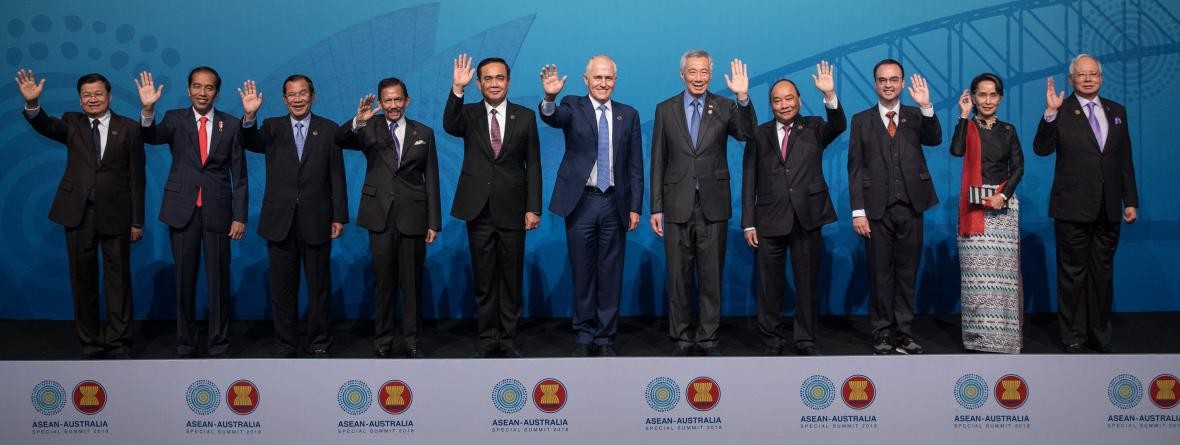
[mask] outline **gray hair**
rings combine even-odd
[[[1071,78],[1076,74],[1076,70],[1075,65],[1082,59],[1087,58],[1093,60],[1098,67],[1098,73],[1101,74],[1102,72],[1102,68],[1101,64],[1096,57],[1085,53],[1081,53],[1083,54],[1079,54],[1072,59],[1069,66],[1069,74]]]
[[[600,53],[592,56],[588,61],[586,65],[585,72],[588,73],[595,59],[604,59],[608,61],[612,65],[612,70],[617,77],[617,66],[614,60],[610,56]]]
[[[690,49],[683,54],[680,60],[680,71],[684,71],[688,58],[704,58],[708,59],[710,70],[711,70],[713,65],[713,61],[711,57],[707,51],[700,49]]]

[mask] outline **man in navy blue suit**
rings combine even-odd
[[[214,358],[225,357],[228,348],[230,239],[240,240],[245,233],[248,199],[247,170],[243,149],[239,139],[240,120],[229,114],[213,108],[213,104],[219,93],[221,80],[216,71],[205,66],[192,69],[188,77],[188,95],[193,106],[167,111],[160,123],[155,121],[154,106],[161,96],[163,85],[155,86],[151,73],[142,72],[136,82],[142,105],[141,118],[142,136],[145,143],[157,145],[169,144],[173,161],[164,188],[159,219],[168,225],[173,254],[177,304],[178,342],[176,352],[179,357],[196,356],[195,297],[196,280],[202,250],[204,251],[209,311],[207,355]]]
[[[643,188],[642,144],[639,120],[635,109],[611,99],[617,75],[616,64],[607,55],[595,55],[588,63],[583,78],[589,90],[589,96],[565,96],[558,106],[555,101],[566,80],[566,76],[559,76],[555,65],[546,65],[540,73],[545,96],[539,108],[542,121],[552,127],[562,129],[565,136],[565,153],[559,168],[549,209],[564,218],[573,279],[575,348],[572,356],[614,356],[613,341],[616,333],[619,298],[622,288],[622,269],[626,241],[625,232],[636,229],[642,208]]]

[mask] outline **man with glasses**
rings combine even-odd
[[[909,93],[918,108],[900,104],[901,93],[905,86],[904,70],[900,62],[886,58],[875,65],[873,79],[878,99],[877,103],[852,117],[848,156],[848,178],[854,231],[864,238],[870,275],[870,320],[872,325],[874,354],[920,354],[924,351],[911,332],[915,302],[914,289],[923,243],[923,212],[938,202],[921,146],[938,146],[941,142],[941,128],[930,99],[926,81],[917,74],[912,75]]]
[[[266,185],[257,233],[268,242],[270,298],[277,343],[275,353],[280,358],[294,358],[301,347],[298,337],[299,304],[298,295],[301,261],[306,273],[308,293],[306,350],[315,358],[328,358],[332,339],[330,331],[331,241],[339,237],[348,218],[344,167],[341,152],[333,140],[336,124],[311,112],[316,97],[312,79],[296,73],[283,82],[283,99],[288,111],[286,115],[266,119],[261,126],[257,126],[257,114],[264,97],[253,80],[247,80],[239,90],[244,112],[240,130],[242,144],[245,149],[266,155]]]
[[[1097,58],[1083,53],[1074,58],[1069,67],[1069,80],[1075,91],[1069,96],[1055,90],[1053,77],[1047,79],[1045,112],[1038,124],[1033,143],[1035,153],[1043,157],[1057,153],[1048,213],[1054,220],[1056,247],[1058,292],[1058,319],[1065,353],[1084,353],[1086,345],[1102,353],[1112,353],[1110,313],[1113,299],[1113,265],[1122,222],[1130,224],[1137,220],[1139,203],[1127,113],[1122,105],[1099,95],[1103,80],[1101,66]]]

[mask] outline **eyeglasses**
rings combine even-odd
[[[1102,72],[1077,72],[1073,74],[1073,77],[1078,78],[1084,79],[1089,78],[1098,79],[1102,77]]]

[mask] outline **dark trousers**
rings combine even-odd
[[[203,249],[209,310],[208,319],[208,355],[224,354],[228,348],[228,330],[230,310],[230,278],[229,273],[230,253],[228,232],[209,232],[203,227],[202,210],[197,207],[184,228],[170,228],[169,233],[173,254],[177,304],[177,354],[190,355],[197,350],[197,339],[195,318],[195,299],[196,281]]]
[[[385,232],[369,232],[370,249],[372,256],[376,298],[375,334],[373,340],[373,350],[389,352],[392,348],[395,336],[395,303],[397,299],[397,291],[401,289],[402,299],[402,335],[404,346],[408,349],[418,347],[419,312],[426,248],[424,235],[412,236],[403,234],[396,229],[392,205]]]
[[[624,257],[626,227],[620,222],[616,194],[612,188],[604,193],[596,189],[586,191],[572,213],[565,219],[567,242],[572,272],[574,313],[573,323],[577,344],[612,345],[617,329],[617,318],[622,287],[622,266]]]
[[[97,354],[106,351],[114,353],[129,353],[131,346],[131,322],[133,318],[133,306],[130,264],[130,225],[127,234],[117,235],[106,235],[98,233],[95,226],[93,206],[88,203],[79,226],[65,229],[70,276],[74,307],[75,331],[81,344],[83,354]],[[107,310],[107,323],[105,333],[100,326],[99,309],[99,263],[98,256],[101,251]]]
[[[1094,347],[1108,346],[1111,341],[1111,321],[1110,316],[1113,299],[1113,262],[1121,230],[1121,222],[1108,223],[1104,211],[1095,222],[1083,223],[1055,221],[1058,293],[1058,319],[1063,344],[1085,343],[1088,338]]]
[[[759,247],[755,249],[759,279],[757,291],[758,319],[758,329],[768,347],[782,348],[786,341],[783,317],[783,300],[786,287],[786,259],[789,250],[795,283],[795,312],[793,334],[793,342],[796,349],[814,345],[814,327],[817,323],[816,296],[823,249],[823,241],[820,230],[804,230],[796,218],[793,230],[785,236],[758,236]]]
[[[688,347],[694,343],[703,348],[717,347],[720,320],[721,284],[725,253],[727,221],[709,221],[703,216],[698,194],[694,199],[693,211],[688,221],[683,223],[665,223],[665,246],[667,274],[667,296],[669,304],[669,335],[678,347]],[[696,275],[699,295],[699,323],[694,338],[691,327],[691,295],[694,274]]]
[[[521,312],[525,233],[522,215],[520,229],[497,228],[492,220],[489,208],[485,206],[480,215],[467,223],[467,227],[474,282],[474,299],[477,307],[479,346],[480,351],[492,351],[498,347],[502,352],[515,348],[514,339],[517,325]]]
[[[294,353],[299,347],[297,323],[299,319],[299,268],[302,263],[308,285],[307,340],[308,349],[328,351],[332,340],[330,332],[331,240],[318,244],[309,244],[304,241],[299,225],[298,209],[297,208],[289,233],[283,241],[268,241],[270,298],[279,354]]]
[[[912,338],[911,326],[914,316],[915,298],[914,291],[917,271],[922,252],[924,219],[922,214],[914,210],[909,204],[898,201],[887,207],[881,219],[869,219],[870,237],[865,240],[870,276],[870,318],[874,336],[895,336]]]

